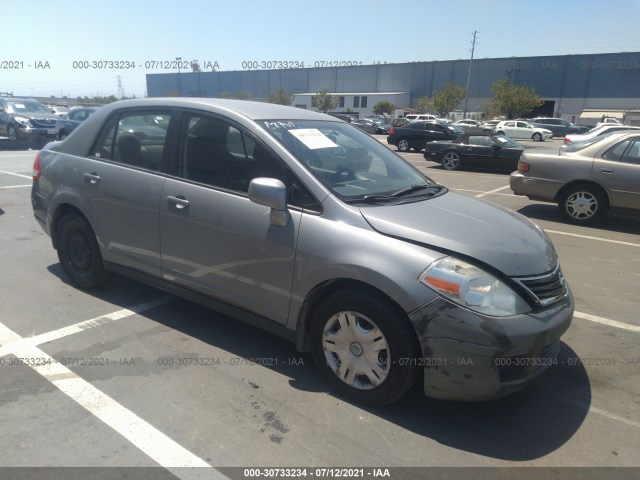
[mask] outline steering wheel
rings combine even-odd
[[[331,183],[336,184],[334,183],[339,183],[346,180],[350,177],[355,178],[354,172],[346,166],[342,166],[332,175],[331,179]]]

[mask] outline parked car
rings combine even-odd
[[[620,131],[629,130],[640,129],[640,127],[628,126],[621,125],[617,124],[608,124],[606,125],[602,125],[599,127],[594,128],[584,134],[573,134],[567,135],[564,139],[564,144],[576,143],[585,141],[601,135]]]
[[[351,122],[352,125],[370,134],[374,134],[378,132],[378,127],[376,123],[369,119],[358,119]]]
[[[11,97],[0,97],[0,136],[8,137],[11,142],[16,142],[26,141],[28,147],[33,148],[39,148],[45,143],[55,139],[55,124],[57,117],[52,113],[42,104],[34,100]]]
[[[52,142],[36,155],[33,168],[32,203],[36,219],[51,239],[65,275],[80,288],[104,286],[115,271],[208,306],[291,340],[300,351],[312,351],[320,373],[335,391],[351,401],[381,406],[401,398],[420,377],[426,394],[438,398],[476,400],[500,397],[525,387],[552,365],[560,348],[560,337],[570,325],[574,307],[573,296],[562,274],[557,254],[547,234],[524,217],[450,190],[428,178],[384,145],[351,125],[319,113],[268,103],[223,99],[153,98],[115,102],[98,110],[63,142]],[[164,137],[148,137],[142,127],[160,118],[168,122]]]
[[[57,140],[62,140],[68,136],[79,124],[91,116],[99,107],[84,107],[80,108],[76,108],[72,110],[63,117],[57,120],[56,119],[55,130]]]
[[[444,125],[437,122],[413,122],[408,125],[403,127],[394,127],[390,130],[386,143],[397,146],[398,150],[405,152],[411,149],[418,151],[424,149],[427,142],[438,140],[452,140],[464,134],[464,130],[460,128],[450,125]]]
[[[525,152],[520,159],[517,172],[512,173],[510,180],[511,188],[516,195],[524,195],[531,199],[558,203],[561,215],[568,221],[577,224],[588,224],[596,221],[609,209],[619,209],[640,212],[640,131],[626,131],[607,134],[561,148],[558,153]]]
[[[384,134],[388,134],[390,129],[392,128],[390,124],[385,120],[382,120],[377,118],[373,118],[371,119],[376,126],[376,133]]]
[[[390,124],[393,127],[397,127],[409,125],[410,121],[404,118],[395,118],[394,120],[393,118]]]
[[[522,145],[505,136],[467,132],[454,140],[433,141],[426,144],[424,156],[425,160],[441,163],[446,170],[457,170],[464,167],[486,167],[513,171],[517,169],[518,161],[524,149]]]
[[[563,137],[571,133],[582,134],[588,131],[588,127],[573,124],[561,118],[537,117],[530,120],[530,123],[535,127],[543,128],[551,131],[554,137]]]
[[[512,120],[508,121],[502,121],[497,124],[494,131],[496,134],[505,135],[515,139],[531,139],[535,141],[543,141],[552,138],[553,134],[550,130],[534,126],[524,121],[515,121]]]
[[[437,121],[438,117],[434,115],[430,114],[409,114],[404,117],[405,118],[410,122],[427,121]]]
[[[480,128],[486,133],[493,133],[500,120],[489,120],[480,124],[479,128]]]
[[[482,124],[481,123],[475,120],[467,119],[464,119],[453,122],[453,124],[461,127],[468,126],[474,127],[478,127]]]
[[[349,123],[350,123],[357,119],[356,118],[350,115],[337,113],[329,113],[329,115],[333,116]]]

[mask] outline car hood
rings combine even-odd
[[[509,276],[529,276],[547,272],[556,267],[558,261],[555,249],[547,235],[536,225],[521,215],[499,206],[461,194],[450,191],[443,195],[423,201],[397,205],[385,205],[360,208],[362,215],[372,228],[382,234],[406,240],[449,253],[458,253],[484,263]]]

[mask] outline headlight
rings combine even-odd
[[[523,313],[531,310],[528,304],[516,293],[504,283],[494,276],[472,265],[453,257],[446,257],[432,263],[419,277],[420,282],[456,303],[479,313],[495,316],[506,316]]]
[[[29,119],[25,117],[15,116],[14,118],[16,122],[22,125],[29,126]]]

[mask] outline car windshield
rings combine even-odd
[[[305,120],[275,120],[261,122],[268,132],[294,156],[322,183],[344,201],[356,203],[361,201],[371,203],[398,199],[398,194],[411,194],[412,201],[419,197],[432,196],[444,189],[412,167],[400,157],[376,140],[351,125],[340,122]]]
[[[507,137],[503,136],[493,136],[492,138],[499,143],[502,147],[517,148],[524,148],[523,145]]]
[[[14,113],[51,113],[46,107],[38,102],[32,101],[26,101],[22,100],[20,101],[9,101],[8,103]]]

